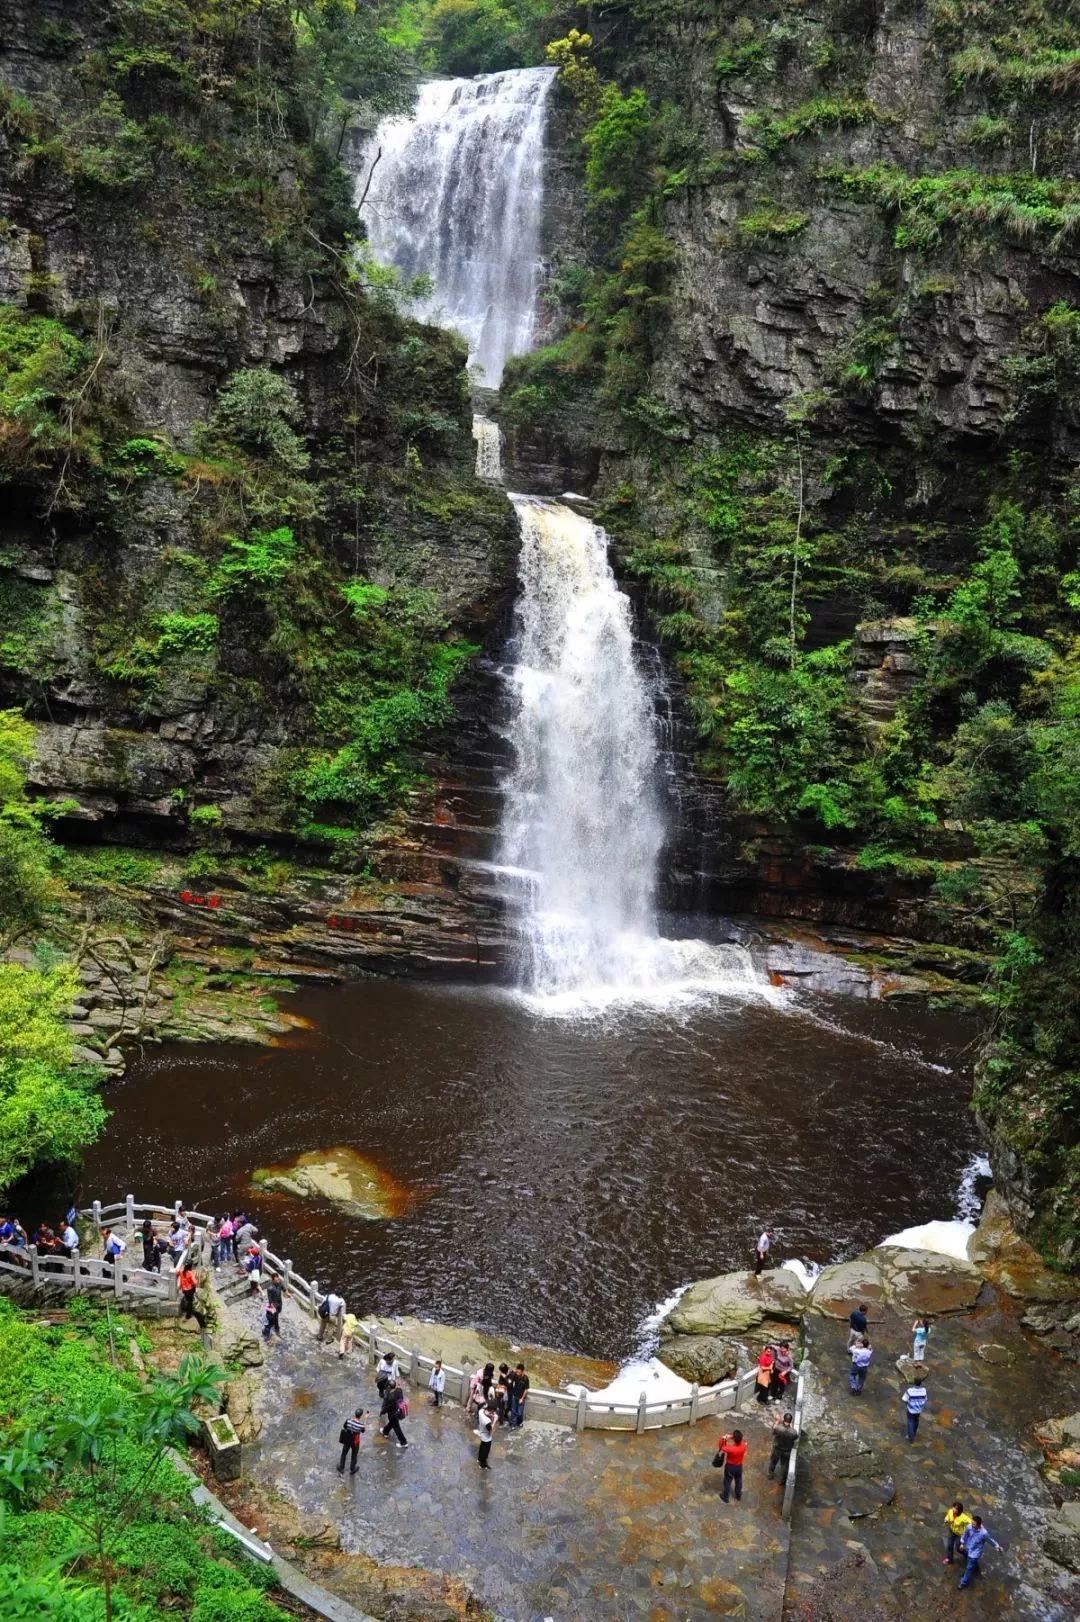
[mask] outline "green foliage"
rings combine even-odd
[[[441,641],[446,626],[430,594],[382,587],[360,579],[341,588],[341,595],[351,611],[356,639],[350,646],[326,649],[310,668],[312,677],[322,670],[333,674],[326,690],[319,694],[314,713],[319,732],[344,739],[339,748],[312,751],[293,775],[290,787],[304,809],[308,825],[317,821],[320,808],[332,807],[356,817],[368,817],[399,802],[415,778],[408,759],[408,748],[424,733],[448,718],[450,689],[476,650],[469,643]]]
[[[1058,301],[1023,332],[1025,351],[1006,360],[1005,371],[1014,389],[1015,402],[1011,420],[1029,421],[1036,417],[1051,421],[1057,412],[1071,410],[1080,395],[1080,312],[1064,301]]]
[[[1017,241],[1042,240],[1052,253],[1067,247],[1080,231],[1080,182],[1067,179],[1044,179],[1024,174],[986,174],[970,169],[952,169],[938,175],[914,176],[883,164],[855,172],[838,166],[824,169],[823,176],[844,191],[873,199],[887,214],[899,217],[892,241],[898,249],[926,253],[936,250],[947,232],[975,234],[991,231]]]
[[[102,1130],[106,1113],[93,1091],[93,1078],[70,1068],[73,1041],[63,1021],[78,989],[78,978],[69,966],[40,969],[9,963],[0,965],[0,1190],[8,1187],[37,1163],[71,1161]]]
[[[169,1443],[181,1444],[199,1428],[192,1406],[217,1402],[222,1372],[185,1356],[175,1377],[154,1376],[144,1386],[111,1347],[103,1314],[91,1310],[71,1314],[71,1325],[54,1331],[0,1301],[0,1414],[9,1448],[0,1458],[0,1495],[6,1562],[0,1570],[0,1594],[13,1595],[11,1606],[38,1605],[24,1614],[57,1616],[75,1622],[112,1616],[119,1622],[144,1622],[177,1609],[204,1622],[276,1622],[283,1614],[268,1597],[274,1576],[240,1563],[234,1547],[192,1512],[188,1485],[164,1457]],[[115,1322],[115,1344],[123,1347],[134,1327],[122,1319]],[[75,1568],[78,1582],[60,1575]],[[5,1606],[4,1616],[25,1613]]]
[[[600,75],[589,59],[593,43],[591,35],[572,27],[565,37],[549,42],[546,47],[545,56],[548,63],[559,70],[561,85],[573,99],[580,117],[594,119],[600,110],[603,92]]]
[[[107,351],[104,339],[89,343],[59,321],[10,305],[0,305],[0,468],[17,473],[61,470],[52,501],[75,507],[81,504],[74,473],[101,467],[104,431],[109,421],[100,367]]]
[[[0,945],[5,945],[40,924],[57,892],[51,869],[53,850],[44,830],[42,809],[28,801],[25,791],[24,770],[33,753],[34,729],[16,710],[0,711]]]
[[[582,136],[587,155],[585,171],[586,192],[594,203],[616,203],[626,200],[639,185],[643,156],[650,134],[654,113],[646,94],[638,88],[625,95],[613,84],[607,84],[601,94],[597,119]]]
[[[212,597],[224,599],[240,593],[262,595],[272,591],[283,583],[296,562],[298,547],[291,528],[282,527],[270,532],[254,530],[247,536],[226,536],[226,549],[207,585]]]
[[[211,433],[219,440],[230,442],[265,460],[285,474],[296,475],[306,471],[311,459],[291,425],[300,419],[300,409],[293,390],[285,380],[265,367],[235,372],[220,391],[210,425]]]
[[[809,222],[810,214],[800,211],[784,212],[772,204],[763,204],[741,217],[736,226],[737,235],[742,240],[751,243],[769,238],[791,238],[801,233]]]
[[[441,71],[451,75],[467,75],[498,71],[522,65],[522,43],[515,8],[501,0],[435,0],[426,19],[421,45]]]
[[[770,155],[775,154],[784,145],[807,136],[878,121],[882,115],[874,103],[864,98],[851,96],[820,97],[800,105],[780,117],[767,113],[754,114],[746,119],[746,129],[757,148]]]

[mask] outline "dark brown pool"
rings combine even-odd
[[[856,1253],[905,1225],[956,1214],[958,1186],[975,1144],[964,1049],[972,1031],[948,1020],[886,1005],[809,995],[782,1005],[731,995],[672,1009],[628,1009],[584,1020],[542,1018],[505,992],[386,980],[303,994],[291,1003],[317,1027],[270,1051],[208,1045],[149,1050],[108,1098],[114,1112],[105,1138],[86,1158],[84,1196],[180,1199],[205,1211],[243,1203],[263,1218],[266,1239],[302,1271],[342,1290],[355,1308],[476,1323],[518,1338],[617,1357],[633,1349],[643,1317],[682,1282],[744,1263],[763,1222],[776,1228],[780,1252],[822,1262]],[[345,1144],[376,1160],[408,1201],[408,1214],[375,1225],[351,1220],[331,1206],[249,1194],[250,1171],[309,1150]]]

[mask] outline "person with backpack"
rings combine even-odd
[[[280,1317],[283,1306],[283,1288],[279,1274],[274,1272],[266,1290],[266,1301],[264,1309],[264,1325],[262,1333],[265,1341],[269,1342],[272,1332],[280,1338]]]
[[[435,1361],[428,1383],[429,1389],[432,1393],[432,1405],[437,1408],[441,1405],[442,1398],[445,1388],[445,1382],[446,1378],[441,1359]]]
[[[408,1403],[400,1386],[394,1381],[388,1388],[381,1406],[381,1414],[385,1421],[381,1434],[388,1438],[392,1431],[396,1438],[398,1447],[404,1449],[409,1445],[401,1427],[401,1422],[408,1414]]]
[[[477,1417],[477,1426],[475,1434],[480,1438],[477,1456],[479,1467],[486,1470],[490,1469],[489,1460],[494,1430],[499,1424],[498,1414],[491,1401],[485,1401]]]
[[[321,1301],[318,1308],[319,1326],[318,1341],[322,1342],[327,1339],[340,1340],[342,1325],[346,1305],[343,1298],[331,1291]]]
[[[237,1260],[234,1238],[234,1225],[231,1217],[227,1213],[220,1221],[218,1229],[220,1258],[224,1261]]]
[[[115,1268],[127,1249],[127,1245],[119,1236],[107,1227],[102,1229],[103,1256],[106,1261]]]
[[[367,1416],[363,1409],[357,1408],[353,1416],[348,1417],[342,1425],[339,1434],[339,1442],[341,1446],[341,1453],[337,1470],[343,1474],[346,1460],[351,1455],[349,1475],[357,1474],[360,1439],[366,1428],[364,1421]]]
[[[925,1382],[925,1376],[916,1373],[911,1383],[902,1394],[902,1400],[905,1405],[907,1417],[907,1437],[910,1444],[915,1441],[921,1415],[925,1408],[928,1398]]]
[[[400,1378],[400,1368],[393,1353],[388,1350],[382,1356],[376,1369],[376,1384],[380,1400],[384,1399],[390,1387],[396,1385]]]

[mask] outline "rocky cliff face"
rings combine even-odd
[[[0,39],[0,293],[10,377],[21,355],[43,373],[39,405],[48,450],[6,439],[2,460],[0,702],[24,704],[40,728],[32,784],[67,805],[64,824],[91,823],[107,837],[189,845],[199,829],[251,839],[284,838],[320,825],[360,826],[401,799],[412,738],[446,717],[443,697],[456,646],[482,639],[512,577],[515,535],[506,504],[475,481],[462,349],[449,335],[411,325],[393,291],[365,289],[344,237],[354,226],[347,180],[312,138],[287,7],[268,6],[253,21],[225,6],[214,20],[191,8],[98,3],[73,10],[58,3],[4,5]],[[374,611],[396,622],[394,650],[372,657]],[[359,580],[387,595],[348,603],[341,591]],[[378,735],[360,740],[364,714]],[[407,715],[407,689],[422,696]]]

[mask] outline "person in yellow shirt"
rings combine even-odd
[[[962,1502],[958,1500],[953,1503],[944,1516],[945,1528],[944,1542],[945,1554],[943,1564],[952,1564],[957,1547],[963,1534],[972,1523],[972,1516],[965,1512]]]
[[[341,1333],[339,1341],[338,1355],[341,1360],[352,1347],[354,1337],[357,1330],[359,1321],[356,1314],[346,1311],[343,1316]]]

